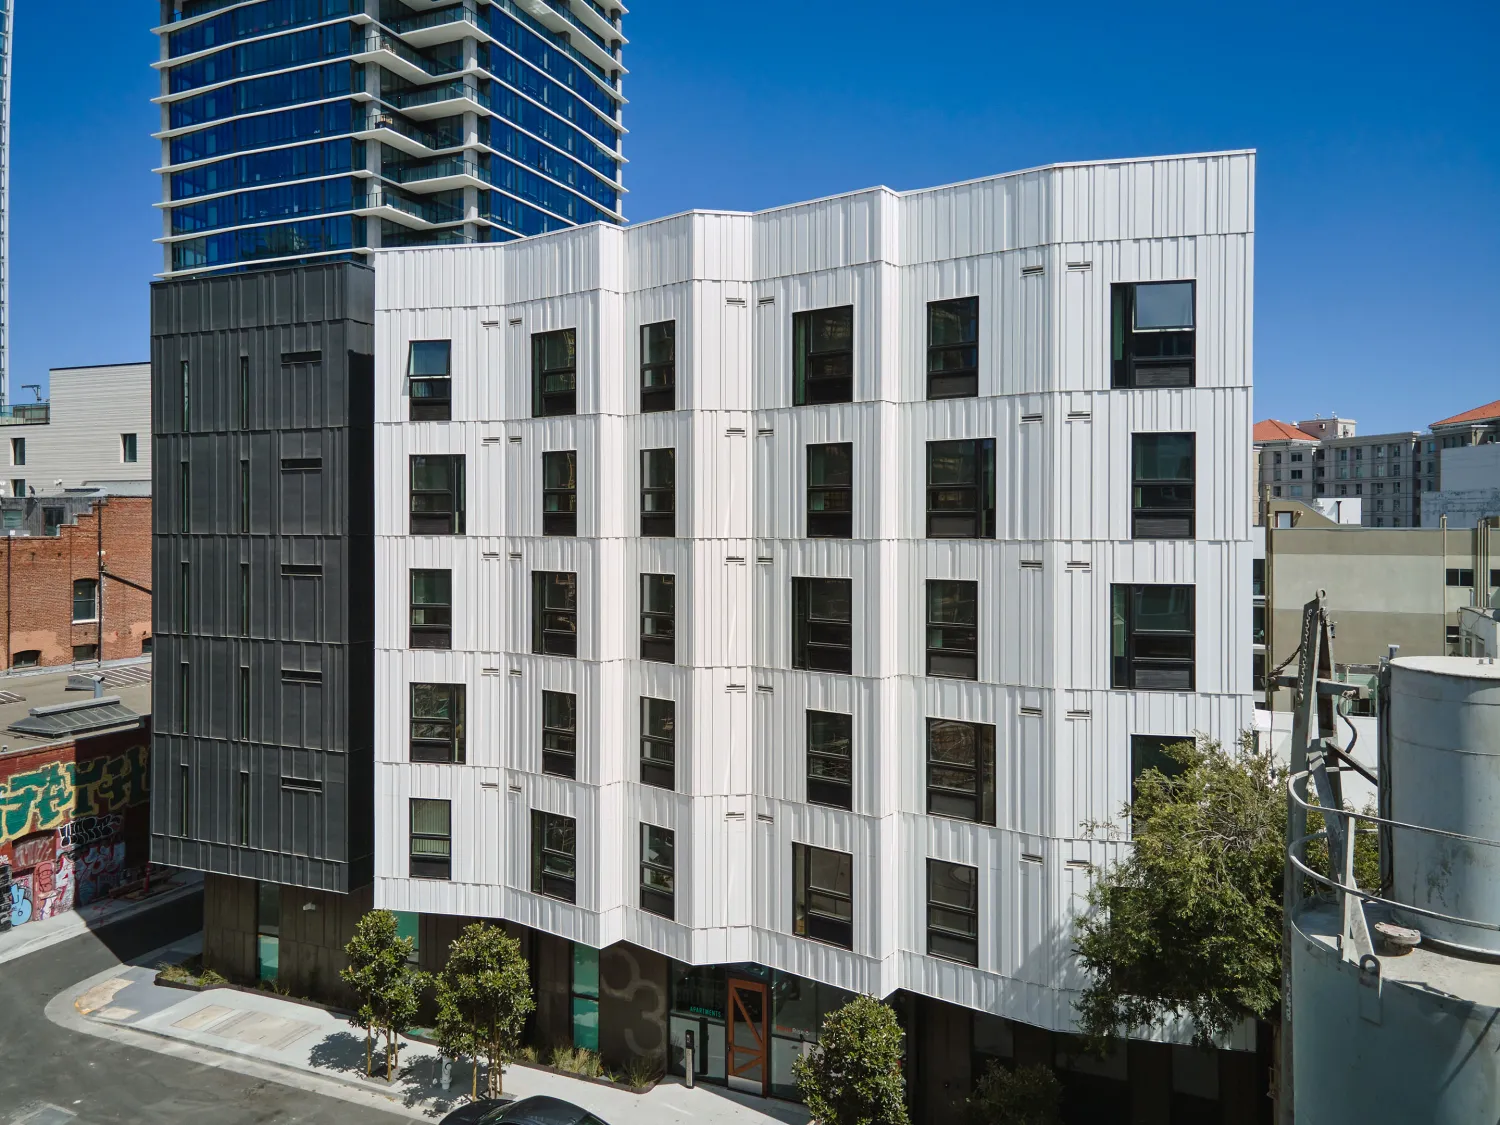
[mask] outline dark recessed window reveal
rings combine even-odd
[[[853,402],[852,332],[853,305],[795,313],[793,319],[794,405]]]
[[[1112,385],[1116,388],[1187,387],[1195,386],[1195,284],[1192,280],[1143,283],[1115,283],[1111,288]]]
[[[305,457],[301,458],[281,458],[280,467],[282,472],[320,472],[322,467],[322,459],[318,457]]]

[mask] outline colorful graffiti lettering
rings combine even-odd
[[[119,834],[123,826],[123,818],[118,813],[105,816],[89,816],[79,817],[58,827],[56,835],[58,854],[64,854],[113,837]],[[17,867],[26,865],[17,861]]]
[[[145,746],[137,746],[113,757],[92,759],[77,763],[49,763],[27,773],[13,775],[0,784],[0,845],[30,833],[57,828],[74,817],[96,817],[145,802],[149,796]]]
[[[34,872],[33,900],[33,920],[43,920],[70,910],[74,907],[73,888],[73,862],[70,856],[61,856],[54,865],[47,865],[51,889],[43,893],[38,872]]]
[[[31,867],[50,861],[54,855],[54,835],[41,835],[14,842],[12,849],[12,866],[19,869]]]
[[[17,927],[31,921],[32,910],[30,876],[17,878],[9,887],[9,911],[11,927]]]
[[[74,855],[71,877],[76,884],[78,905],[85,905],[106,895],[124,880],[125,846],[123,842],[92,846],[81,855]]]

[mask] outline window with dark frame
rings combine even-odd
[[[643,784],[675,791],[675,701],[650,697],[640,697],[641,710],[640,779]]]
[[[447,421],[451,419],[451,342],[447,340],[410,341],[407,374],[410,421]]]
[[[250,484],[250,463],[248,459],[242,459],[239,464],[239,484],[240,488],[239,509],[239,529],[241,534],[250,534],[251,489]]]
[[[410,535],[461,535],[465,532],[464,459],[463,455],[410,455]]]
[[[1446,568],[1445,585],[1451,588],[1472,588],[1475,584],[1475,571],[1471,568]]]
[[[931,579],[926,582],[926,672],[928,676],[977,680],[978,585],[976,581]]]
[[[191,572],[189,563],[185,561],[180,563],[179,574],[179,605],[181,630],[182,634],[190,634],[192,630]]]
[[[1266,607],[1263,603],[1252,606],[1252,644],[1264,646],[1266,642]]]
[[[240,574],[239,623],[241,636],[249,636],[250,632],[251,587],[250,568],[249,563],[241,563],[240,568]]]
[[[1116,585],[1112,587],[1112,687],[1156,691],[1195,691],[1195,589],[1186,585]]]
[[[853,446],[851,442],[807,445],[807,512],[806,533],[809,538],[852,538]]]
[[[927,399],[978,396],[978,300],[976,296],[928,303]]]
[[[192,733],[190,729],[191,713],[191,682],[190,664],[182,661],[179,665],[179,731],[185,734]]]
[[[808,803],[852,810],[852,746],[853,716],[849,714],[806,710],[807,741],[806,782]]]
[[[451,880],[452,831],[451,826],[451,802],[447,800],[411,798],[409,804],[410,827],[409,848],[409,878]]]
[[[577,779],[576,739],[577,735],[577,709],[576,694],[542,690],[542,773],[550,775]]]
[[[570,328],[532,335],[533,377],[532,416],[537,417],[575,415],[576,411],[576,329]]]
[[[409,761],[417,762],[460,763],[465,762],[465,685],[444,683],[411,683],[410,691]]]
[[[674,537],[676,533],[675,518],[675,448],[645,449],[641,453],[641,536],[646,537]]]
[[[799,577],[793,579],[793,667],[797,669],[850,674],[852,669],[852,579]]]
[[[577,655],[578,628],[577,581],[576,574],[565,572],[532,572],[532,609],[533,615],[532,652],[539,654],[572,657]]]
[[[978,966],[978,868],[929,858],[927,862],[927,954],[972,966]]]
[[[248,355],[240,355],[239,360],[239,390],[238,427],[241,431],[250,429],[250,410],[251,398],[249,360]]]
[[[123,463],[138,463],[138,450],[137,433],[121,433],[121,454]]]
[[[1195,386],[1195,281],[1179,281],[1116,283],[1111,286],[1111,332],[1112,386],[1118,388],[1187,387]]]
[[[640,907],[648,912],[670,919],[675,917],[675,833],[669,829],[641,823]]]
[[[452,645],[452,571],[445,569],[412,569],[409,576],[410,599],[409,612],[409,647],[415,649],[450,649]]]
[[[641,326],[641,412],[675,411],[675,320]]]
[[[1168,747],[1184,743],[1195,743],[1195,737],[1188,735],[1145,735],[1137,734],[1130,737],[1131,771],[1131,804],[1135,803],[1138,796],[1137,784],[1140,777],[1148,771],[1153,770],[1169,778],[1181,775],[1186,767],[1166,751]]]
[[[238,840],[239,846],[246,847],[250,846],[250,825],[251,821],[250,806],[251,774],[247,771],[240,771],[239,776],[238,799]]]
[[[185,763],[180,765],[180,800],[179,805],[180,835],[186,837],[192,835],[191,806],[191,770],[189,765]]]
[[[848,949],[853,948],[852,877],[853,856],[849,854],[799,843],[793,843],[793,934]]]
[[[576,820],[571,817],[535,810],[531,812],[532,892],[571,903],[576,902]]]
[[[995,443],[993,438],[927,442],[927,538],[995,538]]]
[[[1195,433],[1134,433],[1132,437],[1132,537],[1138,539],[1193,539],[1195,534]]]
[[[251,669],[247,666],[241,666],[239,672],[239,735],[241,739],[249,739],[251,735]]]
[[[853,305],[794,313],[793,320],[794,405],[853,402]]]
[[[188,534],[191,530],[191,504],[190,467],[188,462],[184,461],[180,464],[179,483],[179,509],[180,525],[179,529],[182,534]]]
[[[542,454],[543,490],[542,533],[546,536],[577,536],[577,451],[549,451]]]
[[[190,428],[190,369],[188,360],[181,360],[180,366],[181,416],[181,430],[187,432]]]
[[[928,717],[927,722],[926,786],[927,813],[989,825],[996,824],[996,786],[995,727],[989,724]]]
[[[98,619],[98,582],[93,579],[75,579],[72,588],[72,623],[92,622]],[[184,627],[184,632],[190,631]]]
[[[1256,597],[1265,597],[1265,576],[1266,570],[1264,557],[1252,560],[1252,595]]]
[[[641,574],[640,579],[641,613],[640,618],[640,656],[642,660],[670,663],[675,663],[675,576],[670,574]]]

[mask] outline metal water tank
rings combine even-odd
[[[1500,665],[1492,658],[1434,657],[1401,657],[1391,662],[1388,756],[1382,784],[1390,795],[1391,819],[1488,840],[1500,840]],[[1393,829],[1391,844],[1394,900],[1465,919],[1500,921],[1500,849],[1438,835]],[[1500,954],[1500,933],[1407,912],[1402,919],[1429,939]]]

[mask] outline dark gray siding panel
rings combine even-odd
[[[363,266],[342,263],[154,284],[152,290],[155,534],[154,709],[160,717],[153,768],[152,858],[182,867],[343,892],[371,880],[373,853],[373,273]],[[187,363],[187,426],[183,416],[183,362]]]

